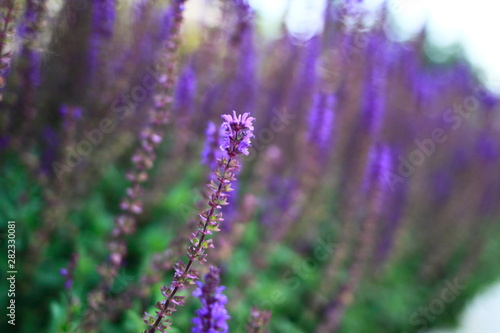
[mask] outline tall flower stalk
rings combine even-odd
[[[227,205],[227,198],[232,189],[230,184],[236,180],[235,174],[241,169],[237,158],[240,154],[248,155],[248,149],[251,145],[250,139],[254,137],[253,132],[254,128],[252,124],[255,119],[247,113],[237,116],[235,110],[232,115],[223,115],[222,118],[226,121],[222,124],[223,134],[220,148],[226,155],[217,160],[218,168],[214,173],[218,182],[212,181],[207,185],[211,192],[208,204],[209,208],[199,214],[200,219],[197,232],[193,233],[187,250],[188,262],[180,260],[174,265],[175,272],[173,280],[168,288],[165,284],[162,288],[162,294],[167,299],[157,303],[155,307],[159,309],[155,317],[145,312],[144,321],[150,328],[143,332],[152,333],[156,331],[164,332],[170,327],[171,322],[167,317],[171,316],[177,305],[183,305],[185,296],[176,296],[180,290],[188,288],[194,283],[198,275],[197,270],[191,267],[198,261],[202,264],[207,262],[205,250],[214,247],[212,238],[207,237],[214,232],[220,231],[219,226],[223,219],[220,210],[222,206]]]
[[[149,110],[149,119],[145,126],[140,133],[140,146],[136,148],[132,157],[133,169],[127,173],[126,178],[132,184],[127,188],[125,196],[120,203],[121,213],[116,217],[109,244],[110,255],[108,261],[99,268],[102,278],[100,285],[89,295],[90,310],[84,320],[84,324],[87,329],[93,328],[97,326],[104,312],[102,307],[109,306],[105,291],[112,286],[122,266],[128,251],[127,242],[127,237],[135,232],[137,216],[143,212],[143,204],[142,197],[144,193],[143,185],[148,179],[148,175],[156,160],[156,151],[163,139],[163,127],[167,122],[172,106],[172,95],[176,77],[175,73],[176,53],[180,42],[179,37],[180,29],[183,18],[183,13],[185,0],[175,0],[162,19],[168,23],[168,35],[165,39],[165,46],[157,70],[161,74],[159,86],[155,90],[152,106]]]
[[[383,204],[388,195],[387,188],[386,178],[392,167],[389,147],[385,146],[374,146],[371,150],[361,190],[366,190],[368,193],[368,214],[363,224],[358,246],[353,263],[349,267],[347,272],[348,280],[341,285],[337,296],[330,301],[324,312],[324,320],[318,326],[315,332],[319,333],[326,332],[337,332],[340,327],[342,318],[346,310],[352,304],[357,289],[363,276],[363,272],[367,263],[371,257],[375,240],[375,235],[377,228],[377,222],[381,213]]]

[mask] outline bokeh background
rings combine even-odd
[[[225,221],[208,254],[208,263],[219,267],[228,302],[230,332],[244,332],[251,307],[272,311],[269,332],[361,332],[408,333],[443,327],[451,329],[468,326],[469,332],[494,333],[498,326],[461,315],[473,298],[500,279],[499,252],[500,142],[498,45],[495,41],[496,9],[491,1],[272,1],[164,1],[2,0],[0,159],[1,177],[0,213],[2,253],[6,253],[7,220],[16,220],[16,327],[2,320],[2,332],[140,332],[147,328],[141,319],[145,310],[154,314],[153,304],[161,299],[160,286],[171,282],[174,262],[185,255],[188,239],[209,196],[205,185],[212,176],[219,143],[220,114],[249,112],[255,117],[253,147],[241,160],[243,167],[224,212]],[[188,303],[173,314],[172,332],[189,332],[198,301],[188,291]],[[7,272],[7,259],[2,259],[1,273]],[[2,305],[8,302],[7,293],[1,292]]]

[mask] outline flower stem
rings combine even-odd
[[[202,245],[206,237],[207,228],[210,220],[214,213],[217,206],[213,201],[218,201],[221,193],[222,187],[226,180],[226,174],[229,169],[234,157],[229,157],[223,169],[222,177],[219,180],[219,184],[217,190],[215,194],[212,198],[210,202],[211,208],[205,219],[203,227],[203,233],[199,229],[196,236],[200,235],[199,241],[196,247],[195,254],[191,256],[180,278],[181,281],[185,279],[191,268],[195,260],[200,252]],[[152,327],[148,331],[148,333],[154,333],[160,324],[164,316],[167,311],[172,300],[181,287],[177,286],[172,290],[169,296],[165,302],[163,307],[158,315],[156,320]]]

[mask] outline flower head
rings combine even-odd
[[[248,112],[237,116],[235,111],[233,111],[233,115],[222,115],[222,118],[226,121],[221,125],[223,134],[222,139],[222,143],[220,147],[223,151],[227,151],[228,155],[232,157],[240,154],[249,155],[248,148],[252,146],[250,139],[254,137],[253,132],[254,128],[252,123],[256,118],[250,117]]]
[[[198,288],[193,292],[193,296],[198,297],[202,304],[202,308],[196,311],[197,316],[192,321],[194,325],[192,329],[192,333],[223,333],[228,332],[227,320],[230,318],[224,305],[227,303],[227,297],[221,293],[226,288],[223,286],[219,286],[220,282],[220,270],[212,265],[209,272],[204,277],[205,283],[197,282]]]

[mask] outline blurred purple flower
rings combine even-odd
[[[64,104],[60,107],[60,114],[63,120],[63,129],[68,130],[70,130],[75,124],[75,122],[81,119],[83,114],[83,111],[81,107],[73,106],[71,106]]]
[[[99,56],[105,41],[110,40],[112,36],[116,13],[115,4],[115,0],[93,0],[92,2],[91,23],[91,30],[89,38],[88,65],[90,75],[94,75],[99,63]]]
[[[484,162],[494,162],[499,155],[499,151],[496,144],[495,145],[495,140],[490,137],[487,133],[482,133],[479,138],[476,144],[477,157]]]
[[[249,112],[255,108],[255,104],[257,88],[257,70],[253,31],[252,26],[245,28],[242,33],[241,40],[241,44],[236,52],[238,53],[237,59],[238,63],[234,79],[229,86],[232,106],[243,112]]]
[[[43,1],[27,0],[25,10],[21,21],[17,29],[17,34],[20,38],[24,40],[24,43],[31,41],[35,38],[36,34],[39,30],[38,26],[43,9]]]
[[[323,149],[327,149],[327,145],[331,144],[330,140],[332,135],[333,125],[335,116],[334,111],[336,100],[335,95],[328,95],[321,93],[317,93],[314,98],[313,106],[310,110],[309,115],[308,140],[312,143]]]
[[[375,137],[379,134],[383,121],[386,104],[385,88],[389,54],[387,48],[386,42],[377,36],[373,36],[370,40],[367,50],[368,55],[377,55],[377,61],[368,68],[365,76],[363,98],[361,106],[361,121],[362,129]]]
[[[401,219],[405,211],[408,193],[408,182],[404,182],[395,187],[393,192],[384,205],[387,206],[385,218],[382,222],[382,231],[380,235],[380,242],[378,250],[378,257],[379,263],[384,262],[389,256],[393,248],[397,229],[399,228]],[[393,162],[398,154],[396,149],[391,149],[391,158]]]
[[[432,195],[433,201],[439,204],[444,204],[449,197],[453,188],[453,178],[448,168],[444,168],[439,170],[433,175],[431,177],[432,191]]]
[[[29,79],[34,88],[40,86],[41,80],[40,70],[41,60],[41,56],[39,52],[32,50],[30,50],[29,54],[28,52],[29,66],[30,66],[27,74],[30,76]]]
[[[324,101],[323,94],[318,93],[313,96],[313,104],[309,112],[309,123],[307,135],[309,141],[314,142],[318,132],[319,127],[321,122],[320,117],[321,111],[323,107]]]
[[[76,267],[78,261],[78,257],[79,257],[77,253],[73,253],[69,263],[68,268],[61,268],[59,272],[65,279],[64,285],[66,290],[68,290],[68,291],[72,288],[74,276],[74,271]]]
[[[9,136],[5,134],[6,135],[0,135],[0,150],[6,149],[9,144]]]
[[[197,316],[192,321],[194,325],[192,329],[192,333],[224,333],[228,332],[228,328],[227,321],[230,317],[225,309],[225,305],[227,302],[227,297],[221,293],[225,290],[225,286],[220,286],[220,270],[212,265],[209,272],[204,277],[204,283],[199,281],[195,284],[199,287],[193,292],[193,296],[198,297],[202,304],[202,308],[196,311]]]
[[[367,193],[373,188],[378,188],[383,193],[387,191],[390,185],[389,178],[389,174],[392,172],[393,162],[390,150],[388,145],[373,145],[368,155],[368,160],[362,187],[362,190]]]
[[[178,81],[176,90],[175,95],[175,104],[174,111],[182,116],[186,116],[192,113],[194,105],[194,99],[196,87],[196,79],[194,71],[188,65],[180,77]]]
[[[213,122],[209,121],[205,132],[206,138],[204,147],[202,152],[201,163],[204,165],[209,165],[211,170],[215,170],[217,163],[216,163],[218,158],[222,157],[223,152],[218,148],[221,144],[220,138],[221,136],[221,131],[218,131],[217,126]]]
[[[319,143],[320,147],[325,148],[329,145],[333,144],[332,143],[331,140],[332,132],[335,116],[333,109],[326,107],[328,108],[324,110],[322,126],[320,129],[319,136]]]
[[[42,146],[44,147],[42,151],[40,166],[41,172],[47,175],[53,171],[51,164],[55,161],[57,157],[58,147],[59,139],[58,141],[59,136],[53,127],[47,126],[42,129]]]
[[[300,72],[300,79],[296,85],[294,94],[292,98],[295,105],[304,105],[302,104],[309,95],[313,93],[317,80],[316,71],[317,63],[321,50],[321,41],[319,37],[315,36],[309,40],[305,46],[303,51]]]

